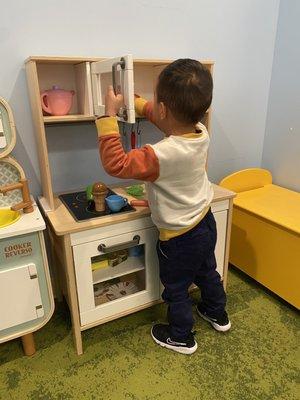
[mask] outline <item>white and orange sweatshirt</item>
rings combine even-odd
[[[172,135],[153,145],[147,145],[139,149],[132,150],[128,153],[124,153],[116,117],[104,117],[96,121],[98,131],[100,154],[103,166],[107,173],[118,178],[142,180],[146,182],[146,188],[153,221],[160,231],[160,240],[168,240],[184,233],[196,226],[205,215],[208,210],[213,197],[213,188],[207,177],[206,170],[206,159],[209,142],[209,136],[204,125],[200,124],[201,132],[187,134],[180,136]],[[135,105],[138,113],[152,121],[152,104],[138,97]]]

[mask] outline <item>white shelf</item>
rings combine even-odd
[[[92,115],[78,114],[66,114],[68,115],[60,116],[43,116],[43,120],[45,124],[52,124],[80,122],[92,122],[96,120],[96,117]],[[144,121],[148,120],[144,117],[142,117],[138,115],[136,115],[136,120]]]
[[[81,114],[67,114],[69,115],[59,116],[44,116],[43,119],[45,124],[65,123],[72,122],[77,122],[94,121],[95,117],[93,116]]]
[[[123,262],[115,267],[109,267],[102,269],[97,270],[92,272],[93,278],[93,283],[94,285],[98,283],[113,279],[122,276],[137,272],[145,269],[144,262],[144,256],[140,257],[128,257],[128,259]]]

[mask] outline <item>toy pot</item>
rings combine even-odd
[[[106,199],[105,200],[108,207],[112,212],[117,212],[119,211],[128,204],[128,200],[125,198],[121,196],[117,195],[113,195],[106,197]]]
[[[42,109],[47,113],[51,115],[60,116],[67,115],[70,110],[72,106],[73,97],[75,93],[73,90],[69,91],[61,89],[57,86],[53,86],[52,90],[47,90],[41,93],[41,101]]]

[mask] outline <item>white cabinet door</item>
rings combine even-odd
[[[155,248],[158,234],[156,228],[148,228],[108,238],[73,246],[73,252],[77,285],[77,289],[81,324],[83,326],[126,311],[153,301],[159,299],[159,278],[157,258]],[[107,265],[97,270],[91,271],[98,263],[113,262],[124,250],[127,254],[127,258],[115,266]],[[122,297],[114,297],[114,292],[118,289],[119,285],[124,285],[124,281],[130,290],[134,287],[132,292],[125,293]],[[141,255],[132,255],[137,249],[141,249]],[[103,292],[108,299],[103,301]],[[121,280],[120,284],[115,282]],[[107,285],[106,289],[103,285]]]
[[[0,270],[0,331],[38,318],[44,315],[36,267],[33,263],[27,265],[7,270]]]
[[[216,221],[217,229],[217,242],[215,250],[215,254],[217,263],[217,270],[222,278],[223,278],[224,265],[225,253],[226,238],[227,222],[227,210],[222,211],[214,212],[214,216]]]
[[[119,120],[130,123],[135,123],[134,92],[133,63],[132,55],[126,55],[126,56],[108,59],[101,61],[91,63],[92,88],[94,109],[95,116],[101,116],[105,115],[105,96],[108,85],[112,85],[116,94],[122,94],[124,98],[124,106],[120,109],[118,114]]]

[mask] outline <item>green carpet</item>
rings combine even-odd
[[[19,399],[66,400],[70,399],[125,400],[248,400],[256,399],[269,400],[300,400],[299,336],[300,320],[297,312],[236,271],[231,271],[229,275],[228,296],[228,309],[233,326],[231,331],[226,334],[217,333],[204,321],[198,319],[195,314],[198,346],[197,352],[191,356],[184,356],[159,347],[152,340],[149,333],[152,322],[157,320],[164,321],[165,309],[163,304],[93,329],[83,333],[83,339],[85,352],[83,356],[76,356],[73,347],[69,316],[64,307],[58,307],[54,316],[44,328],[35,334],[36,344],[38,350],[35,356],[30,358],[23,356],[20,341],[16,340],[0,345],[0,399]]]

